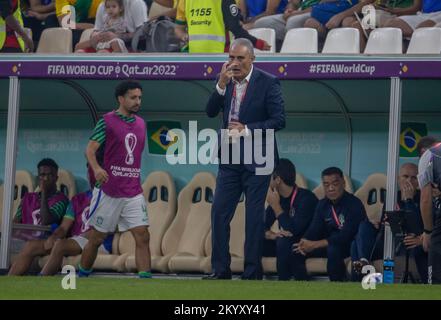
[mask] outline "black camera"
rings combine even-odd
[[[417,214],[411,211],[398,210],[396,211],[386,211],[386,221],[389,222],[393,235],[397,237],[403,237],[409,234],[413,234],[417,235],[421,233],[420,223]]]

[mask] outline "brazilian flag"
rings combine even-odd
[[[148,145],[149,154],[164,155],[166,154],[168,147],[175,143],[176,143],[174,135],[169,134],[169,130],[174,129],[181,129],[181,125],[180,122],[174,121],[147,121],[147,125]]]
[[[425,123],[417,123],[410,122],[401,124],[400,143],[400,157],[418,157],[417,149],[416,148],[419,141],[422,137],[427,135],[427,128]]]

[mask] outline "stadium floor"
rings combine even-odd
[[[105,275],[76,279],[76,290],[64,290],[61,285],[62,275],[53,277],[38,277],[34,276],[14,277],[0,276],[0,299],[119,299],[176,300],[254,300],[267,299],[284,300],[307,299],[370,299],[380,300],[387,299],[420,299],[424,300],[441,299],[441,286],[436,285],[432,286],[411,284],[377,285],[376,290],[364,290],[360,283],[333,283],[326,281],[299,282],[295,281],[284,282],[274,281],[244,281],[236,279],[229,281],[201,281],[200,276],[186,277],[159,276],[152,279],[139,279],[132,275],[123,276]]]

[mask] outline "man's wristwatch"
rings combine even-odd
[[[430,230],[424,229],[423,232],[429,235],[432,233],[432,230]]]

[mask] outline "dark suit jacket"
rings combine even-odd
[[[271,142],[266,140],[265,130],[270,129],[279,130],[285,128],[285,117],[284,104],[279,80],[274,76],[267,73],[255,67],[254,66],[245,96],[240,107],[239,118],[239,122],[247,126],[254,138],[254,130],[259,129],[263,129],[262,149],[266,151],[266,144]],[[211,95],[206,107],[206,112],[209,117],[216,117],[221,111],[223,112],[222,125],[222,129],[227,129],[234,85],[232,81],[226,86],[226,91],[224,96],[219,95],[216,89]],[[254,171],[256,167],[260,167],[265,166],[256,164],[253,156],[252,163],[244,165],[249,171]],[[278,153],[276,140],[274,140],[274,155],[275,165],[278,161]],[[244,151],[243,144],[243,140],[241,137],[241,163],[243,164],[243,157]]]

